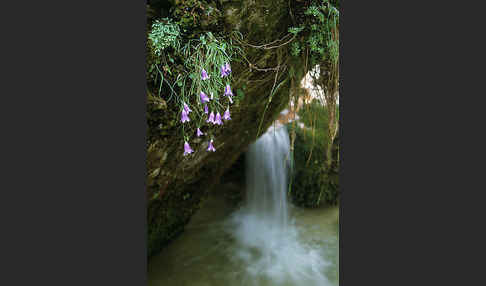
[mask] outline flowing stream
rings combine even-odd
[[[236,209],[225,201],[224,196],[215,192],[191,220],[182,235],[175,240],[149,263],[148,275],[149,285],[199,286],[212,285],[258,286],[289,285],[315,286],[338,285],[338,207],[330,207],[315,209],[300,209],[287,203],[289,138],[286,127],[272,127],[249,147],[246,158],[246,200],[240,208]]]

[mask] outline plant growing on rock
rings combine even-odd
[[[180,111],[180,121],[182,128],[182,136],[185,142],[183,156],[189,155],[194,152],[189,146],[190,137],[193,133],[198,137],[207,134],[214,140],[209,128],[215,125],[223,125],[223,120],[230,120],[230,106],[233,102],[233,94],[231,89],[232,77],[231,62],[239,48],[221,37],[217,38],[210,32],[204,33],[197,39],[184,40],[181,36],[179,27],[169,19],[162,21],[157,21],[153,24],[152,29],[148,35],[148,41],[152,55],[156,60],[149,69],[149,73],[156,70],[160,79],[154,82],[159,84],[159,98],[164,84],[170,88],[170,95],[163,99],[172,103]],[[207,144],[212,146],[212,140]],[[213,151],[214,147],[207,149]],[[171,53],[166,51],[171,48]],[[206,132],[201,131],[206,128]]]

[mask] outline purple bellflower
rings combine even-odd
[[[209,77],[206,71],[204,70],[206,69],[202,69],[201,76],[201,80],[204,80],[202,81],[209,79]]]
[[[216,150],[213,145],[213,139],[211,139],[208,145],[208,147],[207,151],[211,151],[215,152]]]
[[[222,65],[221,68],[220,72],[221,70],[221,76],[222,78],[228,75],[226,72],[225,65]]]
[[[233,72],[232,71],[230,66],[229,63],[226,63],[225,65],[225,69],[228,76],[229,74],[229,73]]]
[[[225,63],[225,64],[221,66],[221,77],[223,77],[228,76],[231,72],[231,68],[229,64],[230,63]]]
[[[214,122],[214,124],[221,125],[224,123],[221,121],[221,116],[219,112],[217,112]]]
[[[184,109],[187,114],[189,114],[191,111],[192,113],[192,111],[186,103],[183,103]]]
[[[200,129],[200,128],[197,128],[197,137],[204,135],[203,131],[202,133]]]
[[[233,93],[232,93],[230,85],[226,85],[225,90],[225,91],[224,95],[233,96]]]
[[[182,110],[181,117],[181,121],[182,123],[187,122],[191,121],[190,120],[188,116],[188,112],[187,114],[186,110]]]
[[[205,103],[204,108],[204,112],[205,114],[209,114],[208,109],[208,107]]]
[[[205,122],[209,123],[213,123],[213,124],[215,123],[214,118],[214,112],[211,112],[209,116],[209,119]]]
[[[205,93],[201,91],[200,96],[201,102],[209,102],[209,98],[208,97]]]
[[[184,144],[184,153],[183,155],[185,156],[193,152],[194,152],[187,141]]]
[[[228,107],[224,113],[223,118],[225,120],[231,120],[229,109]]]

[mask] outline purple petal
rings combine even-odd
[[[190,146],[187,141],[184,144],[184,153],[183,155],[185,156],[193,152],[194,152]]]
[[[209,99],[205,93],[201,91],[200,96],[201,102],[209,102]]]
[[[224,121],[225,120],[231,120],[229,109],[228,107],[223,116]]]
[[[209,116],[209,119],[205,122],[209,123],[213,123],[214,125],[214,112],[211,112]]]
[[[192,112],[192,111],[186,103],[183,103],[184,109],[188,115],[190,112]]]
[[[202,69],[201,76],[201,80],[205,80],[209,79],[209,77],[207,73],[204,69]]]
[[[221,77],[225,77],[226,75],[226,70],[224,65],[222,65],[221,68]]]
[[[233,93],[232,93],[230,85],[226,85],[225,90],[225,95],[228,95],[233,96]]]
[[[181,115],[181,121],[182,123],[190,121],[190,120],[186,111],[184,110],[182,110]]]
[[[216,150],[213,145],[213,140],[211,139],[208,145],[208,147],[207,151],[211,151],[215,152]]]
[[[221,120],[221,116],[219,112],[216,114],[215,124],[220,125],[224,124],[223,123]]]

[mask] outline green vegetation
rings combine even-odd
[[[293,27],[289,28],[289,32],[296,35],[300,33],[303,36],[297,41],[292,44],[292,55],[296,56],[300,55],[302,48],[308,46],[310,54],[310,65],[313,66],[323,61],[330,61],[337,63],[339,56],[339,40],[337,35],[338,31],[339,20],[338,1],[318,0],[314,0],[310,6],[304,12],[305,18],[299,27]]]
[[[324,164],[323,169],[331,169],[332,161],[333,144],[338,132],[339,124],[338,125],[337,104],[339,81],[339,1],[319,0],[312,0],[309,6],[301,8],[300,13],[293,27],[289,28],[289,32],[294,34],[298,40],[292,43],[291,49],[291,53],[295,61],[306,66],[305,70],[310,72],[313,85],[319,88],[322,92],[319,96],[321,101],[326,103],[329,108],[325,111],[327,114],[327,144]],[[300,95],[305,94],[295,90],[293,94],[293,99],[294,103],[298,103]],[[294,129],[291,134],[292,150],[296,141]],[[301,77],[294,79],[300,82]]]
[[[230,86],[233,78],[231,73],[224,77],[221,76],[221,67],[232,62],[237,52],[241,53],[241,49],[233,43],[232,39],[227,40],[222,37],[215,37],[211,31],[203,33],[197,38],[189,38],[181,32],[180,25],[165,17],[162,21],[155,20],[147,38],[147,45],[149,49],[147,73],[150,87],[157,88],[157,96],[151,95],[149,100],[168,103],[173,107],[174,113],[182,112],[185,103],[194,112],[191,116],[191,120],[185,124],[179,124],[182,128],[182,138],[186,141],[195,134],[197,128],[201,128],[207,118],[204,111],[205,105],[201,103],[200,92],[212,97],[207,106],[211,112],[222,114],[229,105],[228,98],[223,102],[223,95],[226,86]],[[204,81],[201,77],[203,70],[210,77]],[[237,101],[241,98],[243,93],[240,88]]]
[[[163,18],[162,21],[158,20],[152,25],[152,29],[149,33],[148,36],[153,52],[156,56],[160,56],[163,50],[168,47],[172,47],[176,50],[178,50],[180,31],[179,26],[171,21],[171,19]]]
[[[294,203],[301,206],[310,207],[315,207],[325,204],[337,204],[339,197],[339,166],[338,157],[339,140],[335,140],[332,149],[332,163],[330,168],[326,168],[326,151],[329,139],[327,134],[328,120],[326,108],[315,100],[310,104],[304,107],[299,111],[300,121],[306,126],[303,128],[297,128],[294,155],[294,159],[292,179],[292,186],[290,190],[290,195]]]

